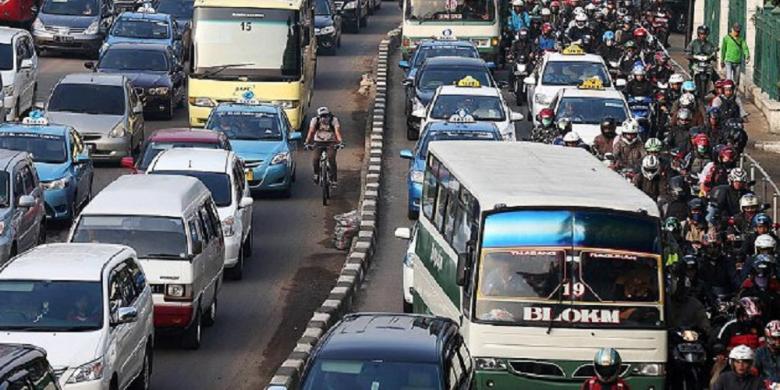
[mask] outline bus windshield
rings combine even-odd
[[[406,19],[420,22],[427,21],[493,21],[495,18],[495,4],[493,0],[407,0],[406,11]]]
[[[301,77],[302,59],[302,44],[300,35],[299,14],[294,10],[251,8],[219,8],[199,7],[194,10],[195,25],[193,30],[194,52],[194,68],[193,77],[198,78],[251,81],[283,81],[296,80]]]
[[[656,221],[648,217],[604,211],[524,210],[489,215],[485,222],[481,260],[478,269],[476,309],[476,319],[489,322],[554,323],[569,326],[595,325],[630,327],[657,327],[662,325],[661,302],[662,289],[660,260],[657,247],[659,233]]]

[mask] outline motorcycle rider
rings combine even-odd
[[[749,192],[748,183],[748,174],[741,168],[738,167],[731,170],[728,175],[728,180],[729,184],[714,187],[710,192],[709,197],[710,201],[707,210],[707,222],[715,226],[719,227],[723,218],[727,218],[740,212],[739,202],[742,196]]]
[[[742,154],[748,142],[748,135],[745,130],[741,119],[729,119],[722,123],[723,132],[725,136],[725,144],[733,146],[738,155]]]
[[[622,17],[622,23],[619,29],[615,33],[615,38],[618,45],[623,46],[630,40],[632,39],[632,34],[634,26],[634,21],[632,15],[626,15]]]
[[[692,40],[686,49],[686,53],[688,54],[689,68],[693,75],[693,56],[698,55],[713,56],[717,49],[715,45],[708,41],[709,27],[705,25],[697,26],[697,35],[696,39]]]
[[[643,54],[650,50],[651,43],[648,39],[648,31],[643,27],[636,27],[632,33],[633,39],[637,46],[638,47],[639,55],[642,58],[643,62],[647,62]]]
[[[542,52],[555,50],[556,44],[556,40],[552,33],[554,29],[550,23],[543,23],[541,30],[542,34],[537,38],[536,43],[537,51]]]
[[[586,380],[581,386],[581,390],[630,390],[629,385],[620,378],[620,373],[622,364],[622,360],[617,350],[610,348],[603,348],[596,352],[593,363],[594,370],[596,375]]]
[[[700,180],[700,189],[705,195],[709,192],[711,188],[728,183],[728,172],[736,166],[737,160],[736,153],[732,147],[724,146],[718,152],[717,160],[709,163],[705,166],[699,176]],[[699,133],[705,136],[706,136],[706,133]]]
[[[642,160],[640,174],[634,177],[634,185],[655,201],[659,201],[659,198],[666,195],[666,179],[661,173],[660,163],[657,156],[648,154]]]
[[[564,117],[557,120],[556,126],[558,131],[558,135],[553,139],[552,144],[555,145],[563,145],[563,137],[567,134],[572,131],[572,125],[570,119]]]
[[[710,322],[706,314],[706,310],[704,304],[696,297],[692,288],[695,283],[701,284],[702,283],[688,277],[686,261],[692,262],[694,266],[692,269],[695,270],[695,263],[696,257],[691,255],[687,255],[682,263],[676,267],[673,273],[670,284],[670,291],[671,299],[669,303],[669,308],[668,321],[667,325],[669,329],[677,329],[681,328],[694,329],[702,334],[702,339],[706,339],[712,332]],[[695,279],[695,272],[693,276]]]
[[[671,10],[669,8],[666,4],[664,0],[655,0],[648,10],[652,13],[653,19],[653,24],[656,30],[661,29],[667,32],[664,34],[660,34],[664,40],[662,43],[665,47],[669,47],[668,38],[669,26],[669,22],[672,18]]]
[[[752,348],[757,348],[760,344],[760,338],[762,334],[762,327],[760,323],[762,317],[760,309],[754,298],[750,297],[741,297],[737,304],[736,317],[724,325],[717,336],[718,344],[715,349],[726,350],[733,349],[740,345],[746,345]]]
[[[515,69],[514,65],[518,63],[526,63],[530,69],[531,67],[531,55],[533,50],[533,46],[530,39],[528,28],[521,28],[515,36],[510,49],[512,63],[512,69]],[[514,85],[516,74],[515,76],[514,71],[508,71],[508,81],[510,86]]]
[[[512,0],[512,8],[509,15],[507,24],[510,31],[516,34],[522,28],[530,28],[530,17],[528,13],[525,9],[525,4],[523,0]]]
[[[629,40],[623,45],[624,49],[624,53],[619,62],[619,67],[621,74],[628,76],[634,68],[634,67],[638,65],[643,67],[644,65],[638,53],[638,49],[636,44],[633,40]]]
[[[309,148],[314,150],[312,162],[314,173],[314,181],[319,183],[320,169],[319,159],[322,152],[326,150],[330,168],[329,177],[330,175],[332,185],[337,185],[337,151],[342,143],[341,126],[337,117],[331,113],[327,107],[318,107],[316,116],[310,122],[305,145],[313,145]]]
[[[650,81],[646,77],[645,69],[641,66],[635,66],[632,70],[632,79],[625,85],[624,93],[628,99],[635,97],[652,97],[653,93],[653,86]]]
[[[676,112],[683,108],[688,109],[691,113],[691,126],[698,127],[704,123],[704,114],[701,108],[697,104],[696,100],[693,94],[687,93],[683,93],[679,99],[672,104],[672,125],[676,125]]]
[[[704,206],[703,201],[699,198],[693,198],[688,203],[689,212],[686,218],[682,223],[682,235],[684,239],[689,245],[699,251],[703,246],[703,242],[705,242],[705,236],[709,228],[704,217],[703,210]]]
[[[615,138],[613,145],[613,153],[615,160],[615,169],[629,168],[638,171],[641,165],[641,161],[644,157],[645,153],[644,146],[639,139],[639,126],[635,119],[627,119],[622,126],[622,133]]]
[[[665,143],[669,149],[676,149],[680,151],[686,156],[691,147],[690,128],[691,128],[692,114],[690,110],[686,108],[684,108],[677,111],[673,118],[674,120],[671,129],[666,136]]]
[[[742,284],[739,294],[740,297],[754,297],[759,305],[763,314],[764,321],[776,318],[780,311],[780,283],[775,275],[776,262],[773,256],[766,254],[758,254],[755,258],[750,271],[749,276]]]
[[[733,225],[735,230],[735,234],[741,234],[744,240],[749,233],[752,227],[753,219],[757,215],[759,207],[759,200],[757,196],[751,193],[747,193],[740,198],[740,206],[741,212],[733,217]]]
[[[683,176],[678,175],[670,178],[668,182],[668,194],[667,202],[662,203],[661,207],[665,216],[669,219],[673,217],[679,220],[684,220],[687,216],[689,211],[688,204],[690,197],[690,189]]]
[[[610,117],[606,117],[601,121],[600,128],[600,134],[594,138],[592,149],[594,153],[598,158],[603,159],[607,153],[613,153],[613,147],[616,136],[616,122],[614,118]]]
[[[736,289],[735,282],[737,275],[736,265],[733,260],[726,256],[723,251],[723,246],[718,234],[711,231],[705,235],[701,242],[700,256],[701,260],[699,267],[700,277],[709,288],[708,294],[711,294],[710,299],[722,292],[732,292]]]
[[[677,217],[667,217],[663,224],[662,231],[663,255],[662,253],[665,268],[668,269],[675,266],[678,263],[685,253],[681,244],[684,241],[681,234],[682,232],[682,226]]]
[[[735,83],[731,80],[727,79],[722,81],[722,93],[713,99],[711,105],[720,109],[720,119],[723,121],[730,119],[746,118],[748,114],[744,109],[741,101],[735,92]]]
[[[538,118],[537,117],[539,123],[532,131],[532,141],[539,142],[550,143],[557,132],[553,109],[549,108],[545,108],[539,111]]]
[[[593,35],[593,32],[587,27],[588,19],[587,15],[583,12],[576,14],[574,20],[575,24],[566,30],[565,35],[570,42],[573,43],[581,44],[582,40],[585,35]]]
[[[745,345],[738,345],[732,349],[729,355],[729,363],[731,370],[721,373],[713,385],[712,390],[760,390],[765,389],[763,381],[757,376],[752,373],[751,369],[753,365],[754,355],[753,348]]]
[[[724,136],[723,132],[721,128],[720,113],[720,109],[717,107],[708,107],[706,115],[706,123],[700,127],[700,130],[708,135],[712,141],[716,144],[725,144],[724,140]]]
[[[685,81],[683,75],[677,73],[673,73],[669,78],[669,89],[667,93],[669,101],[675,102],[679,99],[682,94],[682,85]]]
[[[778,238],[772,230],[773,226],[773,222],[771,217],[764,213],[758,213],[753,218],[751,222],[752,229],[744,234],[744,238],[741,253],[750,263],[750,258],[754,255],[762,253],[776,255],[776,245]],[[745,267],[745,273],[743,273],[743,278],[747,275],[749,264]]]
[[[622,49],[616,45],[615,38],[615,34],[611,31],[606,31],[602,36],[602,42],[597,51],[597,52],[605,61],[608,65],[612,62],[619,62],[620,58],[622,55]]]
[[[654,56],[653,64],[648,71],[648,75],[650,79],[653,84],[662,83],[666,83],[669,79],[673,73],[673,69],[669,63],[669,59],[663,51],[657,51]]]
[[[663,148],[663,144],[661,140],[657,138],[649,138],[644,145],[647,155],[652,155],[658,158],[660,166],[660,174],[667,178],[671,168],[670,162],[666,156],[662,155]]]
[[[692,138],[693,150],[686,156],[684,165],[687,172],[694,175],[700,179],[701,179],[701,175],[706,165],[712,162],[710,150],[710,139],[703,133],[699,133]]]
[[[760,377],[764,378],[770,382],[775,383],[780,382],[780,320],[773,320],[766,324],[764,331],[766,341],[764,346],[758,348],[755,353],[755,358],[754,365]]]

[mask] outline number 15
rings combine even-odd
[[[241,30],[244,31],[251,31],[252,29],[252,22],[241,22]]]

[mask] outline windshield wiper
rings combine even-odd
[[[250,66],[257,65],[254,63],[239,63],[235,64],[228,64],[217,66],[203,73],[202,76],[206,78],[214,76],[220,73],[225,70],[232,68],[244,66]]]

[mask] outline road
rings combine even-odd
[[[357,34],[344,34],[337,56],[320,56],[314,96],[310,112],[326,104],[341,120],[347,148],[339,153],[340,188],[335,191],[333,202],[326,208],[322,207],[318,188],[309,179],[312,174],[309,154],[300,152],[296,154],[297,180],[290,200],[267,196],[255,201],[253,219],[255,253],[247,263],[243,281],[225,283],[221,292],[217,323],[204,331],[203,343],[199,351],[180,350],[174,337],[157,337],[152,388],[163,389],[255,389],[264,387],[273,373],[294,346],[315,308],[321,304],[334,284],[345,258],[345,253],[334,249],[331,240],[334,215],[355,208],[359,194],[359,177],[364,151],[364,133],[368,99],[356,93],[362,75],[370,70],[380,41],[387,31],[397,26],[401,16],[395,2],[385,2],[382,9],[370,18],[368,26]],[[59,56],[41,58],[37,101],[44,101],[57,81],[67,73],[86,71],[83,57]],[[187,114],[185,109],[177,111],[172,121],[146,120],[146,136],[158,129],[173,127],[187,127]],[[95,194],[125,171],[116,167],[102,165],[97,168],[93,189]],[[48,241],[64,241],[69,225],[52,226]]]

